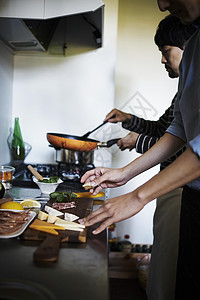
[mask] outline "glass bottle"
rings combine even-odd
[[[12,161],[20,160],[24,160],[25,158],[25,150],[24,143],[22,137],[21,131],[19,123],[19,119],[17,116],[15,119],[14,132],[13,130],[12,144],[11,153],[12,157]]]
[[[131,252],[132,248],[132,244],[130,240],[129,241],[130,236],[127,234],[124,235],[124,240],[120,241],[119,244],[119,251],[124,252]]]

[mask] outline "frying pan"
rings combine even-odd
[[[119,139],[120,138],[110,140],[106,142],[102,142],[102,143],[96,140],[87,138],[83,138],[79,136],[70,135],[57,133],[47,133],[47,139],[49,143],[53,146],[58,149],[62,148],[75,151],[92,151],[97,148],[100,147],[110,147],[114,144],[116,144]]]
[[[47,138],[48,142],[56,148],[62,148],[75,151],[92,151],[97,148],[100,147],[109,147],[116,143],[120,139],[114,139],[107,142],[101,143],[100,142],[96,140],[90,139],[88,137],[91,133],[95,131],[108,122],[108,120],[107,120],[91,131],[88,132],[82,136],[78,136],[62,134],[58,133],[47,133]]]

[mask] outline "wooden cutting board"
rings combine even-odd
[[[34,253],[34,260],[37,261],[49,262],[56,261],[58,258],[60,243],[71,242],[82,243],[86,243],[87,237],[87,227],[82,232],[78,232],[67,230],[60,230],[58,236],[51,235],[51,234],[32,229],[28,228],[23,234],[21,238],[26,241],[41,241],[39,246]],[[82,218],[86,217],[91,212],[93,203],[93,199],[85,198],[80,199],[74,199],[76,206],[77,207],[64,210],[61,212],[66,212],[74,214]],[[52,206],[52,202],[50,200],[46,205]]]

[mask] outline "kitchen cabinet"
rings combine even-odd
[[[44,18],[58,17],[64,15],[70,15],[79,13],[83,13],[95,11],[104,5],[102,0],[97,0],[61,0],[57,1],[53,0],[45,0]]]
[[[42,54],[59,55],[67,55],[80,53],[98,48],[102,45],[103,11],[104,3],[100,0],[67,0],[61,0],[57,1],[51,0],[41,0],[31,1],[25,0],[9,1],[0,0],[0,27],[4,30],[0,30],[0,38],[6,46],[12,50],[14,54],[18,53],[22,54],[29,53],[33,54],[34,52]]]
[[[33,0],[35,1],[29,0],[17,0],[13,1],[1,0],[0,3],[0,17],[20,18],[40,18],[42,19],[44,15],[44,4],[45,0]]]
[[[60,248],[58,261],[54,263],[42,264],[34,263],[33,258],[33,254],[37,246],[34,242],[27,243],[19,238],[7,239],[0,239],[0,259],[1,263],[0,286],[0,294],[2,297],[2,292],[5,285],[9,286],[9,291],[14,289],[14,285],[19,285],[25,289],[29,289],[36,293],[43,289],[50,297],[36,299],[52,299],[56,300],[63,299],[77,300],[81,299],[94,300],[109,300],[108,277],[107,244],[106,230],[97,236],[91,235],[92,228],[88,230],[88,238],[86,244],[70,243]],[[27,195],[35,196],[39,193],[38,189],[16,188],[13,188],[13,195],[20,197]],[[15,295],[12,299],[17,299],[23,300],[28,298],[23,298],[23,290],[19,298]],[[12,189],[9,193],[12,194]]]
[[[12,1],[14,0],[0,0],[0,17],[21,18],[29,18],[44,19],[57,17],[62,16],[69,15],[94,11],[103,6],[103,1],[99,0],[56,0],[58,1],[52,0],[18,0]]]

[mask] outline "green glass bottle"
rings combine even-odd
[[[19,123],[19,119],[17,116],[15,119],[15,123],[14,128],[12,142],[12,152],[11,150],[12,157],[12,161],[20,160],[20,161],[25,159],[25,150],[24,143],[22,137],[21,131]]]

